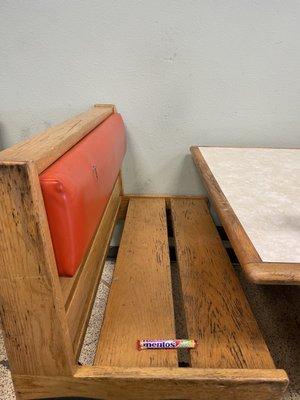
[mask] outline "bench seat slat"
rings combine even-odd
[[[168,242],[165,199],[150,199],[134,198],[130,199],[121,242],[115,268],[114,275],[100,336],[94,364],[105,366],[134,367],[158,367],[163,366],[168,367],[177,366],[177,350],[151,350],[137,351],[136,346],[137,339],[144,339],[175,338],[175,330]]]
[[[177,255],[188,334],[190,338],[198,339],[198,347],[190,352],[192,367],[205,368],[237,368],[262,369],[274,368],[274,364],[240,284],[231,264],[211,217],[205,201],[201,200],[171,199],[171,208]]]

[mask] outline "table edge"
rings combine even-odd
[[[191,146],[190,149],[194,162],[201,175],[205,186],[216,211],[219,217],[231,243],[246,277],[250,281],[257,284],[300,284],[300,263],[284,263],[264,262],[260,257],[252,242],[243,227],[213,175],[209,167],[198,146]]]

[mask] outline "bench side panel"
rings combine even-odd
[[[58,277],[54,255],[36,167],[33,163],[1,163],[0,168],[0,280],[0,310],[4,331],[6,347],[8,354],[12,374],[47,375],[71,375],[75,363],[69,334],[61,289]]]

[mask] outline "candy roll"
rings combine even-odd
[[[196,340],[192,339],[155,339],[157,340],[151,339],[144,339],[140,340],[137,340],[137,349],[140,350],[162,349],[172,349],[187,348],[192,349],[196,347]]]

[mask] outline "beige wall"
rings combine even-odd
[[[189,145],[272,146],[300,147],[300,1],[294,1],[170,0],[159,1],[115,0],[106,1],[96,0],[39,0],[7,1],[1,0],[0,5],[0,143],[4,147],[31,135],[84,109],[95,102],[114,102],[127,123],[129,143],[124,172],[126,190],[132,192],[198,193],[201,187],[189,154]]]

